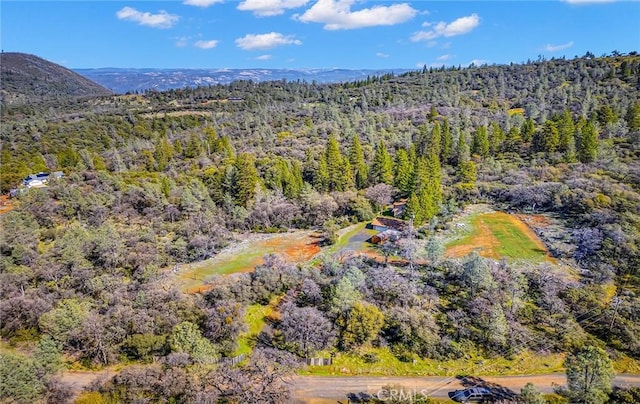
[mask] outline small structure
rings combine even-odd
[[[393,216],[397,218],[402,217],[406,209],[407,201],[407,199],[400,199],[392,204],[391,209]]]
[[[394,242],[400,239],[401,233],[396,230],[390,229],[381,232],[371,237],[369,240],[372,244],[379,244],[381,245],[387,242]]]
[[[48,173],[40,172],[36,174],[31,174],[23,180],[23,185],[27,188],[39,188],[47,186],[47,183],[52,179],[56,179],[60,178],[64,176],[63,172],[57,171],[52,173]]]
[[[371,237],[368,241],[374,244],[379,244],[381,245],[389,241],[394,242],[401,238],[401,233],[408,224],[404,221],[399,219],[388,217],[377,217],[367,226],[370,228],[379,231],[379,233]]]
[[[399,231],[402,231],[407,225],[405,221],[399,219],[388,217],[377,217],[370,223],[369,228],[382,232],[391,229]]]

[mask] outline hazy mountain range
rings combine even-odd
[[[117,93],[122,93],[148,90],[153,89],[160,91],[170,89],[225,84],[238,80],[249,80],[257,82],[278,80],[316,82],[323,83],[363,80],[370,76],[382,75],[388,73],[400,74],[411,70],[409,69],[398,69],[386,70],[364,69],[353,70],[347,69],[139,69],[117,68],[99,68],[95,69],[74,69],[74,71]]]

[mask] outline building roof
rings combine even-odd
[[[372,226],[381,227],[386,227],[386,228],[400,231],[404,229],[407,225],[405,221],[399,219],[387,217],[376,217],[371,223]]]

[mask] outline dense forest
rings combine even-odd
[[[14,106],[3,106],[0,185],[6,194],[29,174],[61,170],[66,175],[43,188],[15,192],[14,210],[1,215],[2,235],[0,242],[0,333],[5,351],[0,356],[0,400],[64,402],[71,394],[55,376],[64,361],[95,368],[122,363],[122,372],[91,387],[94,402],[282,402],[289,395],[283,378],[301,368],[301,359],[323,352],[359,352],[363,346],[386,347],[403,362],[416,358],[457,359],[479,352],[486,358],[509,357],[522,352],[571,352],[589,344],[604,349],[611,358],[640,358],[640,57],[634,54],[545,60],[512,65],[430,69],[339,84],[295,82],[237,82],[225,85]],[[394,200],[407,198],[404,218],[410,221],[409,236],[395,246],[410,265],[395,266],[358,256],[330,256],[297,266],[273,254],[252,272],[211,278],[206,292],[188,295],[172,284],[172,267],[213,257],[244,232],[265,233],[316,228],[330,245],[341,227],[371,219]],[[549,213],[564,224],[559,241],[545,240],[553,256],[576,270],[569,276],[551,263],[531,264],[487,260],[474,253],[460,260],[444,256],[444,246],[434,238],[457,212],[472,203],[488,203],[505,211]],[[222,361],[236,350],[247,306],[272,302],[281,299],[268,328],[261,333],[251,356],[237,367]]]

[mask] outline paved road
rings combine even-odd
[[[566,385],[566,374],[549,374],[547,375],[491,377],[459,379],[454,377],[374,377],[362,376],[340,377],[302,376],[294,378],[292,389],[294,398],[299,402],[306,403],[325,403],[341,401],[345,402],[349,395],[361,396],[368,395],[383,398],[387,397],[395,391],[399,394],[399,389],[405,394],[419,393],[434,397],[447,397],[447,392],[470,386],[485,386],[507,397],[519,393],[521,388],[528,382],[534,383],[539,390],[546,393],[552,393],[554,385]],[[640,386],[640,375],[617,375],[614,381],[615,386]]]

